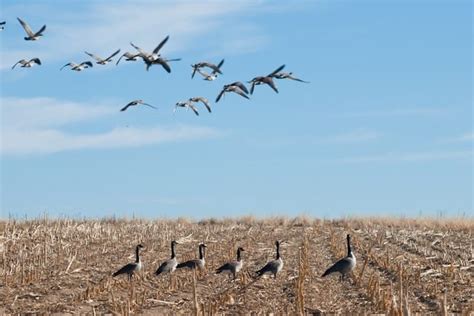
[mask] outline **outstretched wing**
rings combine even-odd
[[[131,46],[135,48],[140,54],[143,57],[149,56],[149,53],[148,53],[139,47],[135,45],[131,42],[130,41]]]
[[[59,69],[61,70],[66,67],[69,66],[74,67],[75,65],[74,64],[70,62],[70,63],[65,64],[64,66]]]
[[[268,75],[266,76],[268,77],[272,77],[279,72],[284,69],[285,65],[282,65],[279,67],[271,73]]]
[[[35,35],[28,24],[24,21],[18,17],[17,18],[17,19],[20,23],[29,37],[33,37]]]
[[[45,30],[46,29],[46,25],[42,25],[44,26],[38,31],[34,34],[34,37],[40,36]]]
[[[169,65],[166,61],[167,60],[161,59],[160,58],[159,62],[162,67],[169,73],[171,73],[171,69]]]
[[[165,45],[169,38],[169,35],[165,37],[158,45],[153,51],[153,54],[158,54],[158,53],[163,46]]]
[[[225,88],[223,88],[217,97],[215,102],[218,103],[216,102],[220,102],[219,101],[224,94],[225,92]]]
[[[88,61],[84,61],[86,62],[83,62],[79,65],[84,65],[89,67],[93,67],[93,66],[92,62]]]
[[[221,70],[220,69],[221,67],[224,63],[224,59],[222,59],[219,64],[218,64],[216,69],[213,69],[212,75],[213,74],[219,73],[222,74]]]
[[[246,86],[241,82],[236,82],[232,83],[232,85],[239,87],[241,90],[247,94],[249,93],[249,92]]]
[[[104,60],[106,61],[109,61],[120,52],[120,49],[119,49],[116,51],[108,57]]]
[[[98,56],[93,54],[86,51],[85,52],[86,54],[93,58],[98,62],[100,62],[105,61],[100,57]]]
[[[38,58],[34,58],[32,59],[28,62],[33,62],[39,65],[41,65],[41,60]]]
[[[14,64],[11,69],[13,69],[17,66],[16,65],[20,63],[21,64],[26,63],[26,60],[22,59],[21,60]]]

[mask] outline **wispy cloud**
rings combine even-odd
[[[473,142],[474,140],[474,132],[472,131],[461,135],[454,137],[447,138],[443,140],[443,142],[448,143],[460,143]]]
[[[470,150],[463,150],[461,151],[450,151],[428,152],[419,152],[397,153],[386,153],[375,155],[359,156],[336,159],[332,160],[333,161],[345,163],[356,163],[379,162],[422,162],[426,161],[447,160],[459,160],[471,158],[472,160],[474,153],[474,151]]]
[[[189,48],[193,49],[206,35],[224,39],[225,42],[216,41],[218,47],[213,47],[213,51],[227,51],[226,44],[231,43],[233,53],[240,51],[244,53],[253,51],[265,44],[265,37],[258,27],[243,14],[257,9],[262,10],[265,6],[261,1],[212,1],[200,2],[178,1],[124,1],[111,3],[86,1],[72,3],[76,8],[63,7],[52,4],[33,5],[32,7],[21,5],[6,5],[1,7],[5,16],[24,16],[27,21],[33,16],[32,25],[39,27],[43,24],[47,24],[45,35],[35,46],[34,54],[49,62],[59,61],[64,62],[71,61],[66,59],[88,58],[81,52],[88,50],[104,56],[116,49],[134,50],[129,44],[130,40],[143,48],[151,51],[161,39],[170,33],[171,39],[164,49],[164,53],[169,55]],[[0,69],[8,68],[20,58],[25,58],[31,55],[15,41],[9,42],[5,41],[0,62]],[[8,30],[17,30],[19,37],[23,31],[13,18]],[[237,25],[239,29],[251,28],[254,32],[233,32]]]
[[[51,98],[3,98],[2,103],[2,122],[0,151],[4,155],[44,154],[64,151],[86,149],[100,149],[130,147],[137,147],[172,142],[194,140],[218,136],[218,131],[208,127],[179,125],[167,127],[155,127],[131,128],[125,127],[115,128],[101,132],[87,133],[73,133],[62,129],[74,124],[83,124],[94,120],[105,119],[118,113],[115,106],[98,105],[92,106],[75,102],[63,101]]]

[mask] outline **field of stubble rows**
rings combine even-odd
[[[380,313],[400,315],[404,313],[461,313],[467,315],[474,312],[474,258],[472,245],[474,228],[474,219],[437,220],[425,219],[408,220],[396,219],[351,219],[331,221],[305,218],[274,218],[258,220],[249,217],[233,220],[212,220],[193,222],[184,219],[172,220],[62,220],[0,221],[0,314],[36,313],[41,314],[161,314],[263,314]],[[177,247],[177,258],[181,260],[197,257],[197,245],[204,241],[207,245],[207,270],[196,277],[191,271],[176,271],[172,285],[168,275],[157,277],[152,274],[162,261],[170,257],[170,242],[178,238],[181,242]],[[351,233],[358,264],[352,277],[341,283],[335,274],[323,279],[319,277],[332,262],[346,253],[345,236]],[[285,266],[275,281],[273,278],[252,279],[253,272],[274,256],[274,241],[278,239],[284,241],[281,251]],[[224,275],[214,275],[214,269],[235,256],[235,249],[239,246],[244,247],[244,270],[236,282],[232,282]],[[126,263],[134,260],[133,249],[138,242],[146,246],[142,252],[143,270],[130,282],[123,276],[112,278],[111,274]]]

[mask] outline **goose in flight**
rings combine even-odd
[[[209,80],[209,81],[213,80],[217,77],[217,73],[222,74],[221,70],[220,69],[224,62],[223,58],[219,63],[218,65],[213,64],[208,62],[201,62],[191,65],[192,69],[193,67],[192,77],[190,78],[194,78],[195,73],[198,72],[203,76],[205,80]],[[200,69],[206,67],[213,69],[211,74],[209,74],[200,71]]]
[[[190,101],[189,100],[187,101],[180,101],[175,104],[175,108],[174,108],[173,112],[176,112],[177,108],[182,107],[182,108],[191,109],[195,114],[195,115],[199,116],[199,113],[196,106]]]
[[[18,62],[13,65],[11,69],[14,69],[17,64],[21,64],[21,67],[26,68],[30,68],[34,66],[34,64],[41,65],[41,62],[39,58],[33,58],[28,61],[24,59],[19,60]]]
[[[171,69],[168,63],[169,62],[176,61],[180,61],[181,59],[182,58],[168,59],[162,57],[158,57],[155,59],[150,59],[146,57],[142,57],[146,65],[146,70],[148,71],[151,66],[155,64],[159,64],[160,65],[169,73],[171,73]]]
[[[208,99],[203,97],[193,97],[188,100],[188,101],[193,103],[197,103],[200,102],[205,106],[209,113],[213,112],[211,110],[211,108]]]
[[[155,109],[158,109],[154,106],[144,102],[142,99],[137,99],[139,100],[134,100],[130,102],[121,109],[120,111],[125,111],[130,107],[132,106],[145,105]]]
[[[0,30],[4,30],[6,22],[7,21],[4,21],[0,22]]]
[[[241,257],[241,252],[246,250],[241,247],[240,246],[237,250],[237,259],[234,261],[228,262],[224,264],[216,270],[216,274],[219,274],[223,272],[231,273],[233,276],[234,281],[236,278],[236,274],[242,269],[243,265],[243,261]]]
[[[28,36],[23,38],[28,41],[34,41],[39,39],[39,38],[44,35],[42,34],[45,30],[46,29],[46,25],[43,25],[40,30],[35,33],[33,32],[31,28],[26,22],[21,19],[17,17],[18,20],[22,26]]]
[[[102,59],[102,58],[98,56],[93,54],[86,51],[85,52],[86,54],[95,59],[97,64],[104,65],[105,65],[113,60],[111,59],[120,52],[120,48],[108,57],[106,59]]]
[[[225,85],[219,94],[216,99],[216,104],[226,92],[233,92],[245,98],[249,99],[248,95],[247,97],[248,91],[245,85],[241,82],[236,82],[229,84]]]
[[[144,60],[147,59],[151,61],[155,60],[156,59],[161,56],[160,55],[159,52],[164,45],[165,45],[169,38],[169,35],[163,39],[153,51],[152,53],[149,53],[137,46],[131,42],[130,41],[131,46],[135,48],[139,53],[140,57],[142,57]]]
[[[92,62],[88,61],[86,61],[79,64],[72,62],[65,64],[60,70],[68,66],[70,66],[70,69],[76,71],[81,71],[84,69],[90,68],[94,66],[93,65]]]
[[[265,76],[258,76],[254,78],[250,81],[247,83],[251,83],[250,95],[251,94],[253,94],[254,89],[256,85],[265,84],[266,84],[272,88],[278,94],[278,90],[273,80],[273,77],[285,67],[285,65],[282,65],[275,70],[271,73]]]
[[[341,280],[356,267],[356,258],[351,249],[350,240],[351,238],[349,234],[346,236],[347,242],[347,248],[348,252],[347,256],[341,259],[335,263],[329,268],[326,270],[322,276],[323,277],[335,272],[339,272],[341,275]]]
[[[116,65],[118,65],[118,64],[123,57],[125,57],[125,61],[136,61],[139,56],[140,58],[140,54],[139,53],[135,54],[129,52],[125,52],[125,53],[121,55],[119,59],[117,60]]]
[[[283,261],[280,255],[280,250],[279,252],[280,246],[280,241],[277,240],[275,243],[276,247],[276,257],[275,259],[270,261],[262,268],[256,272],[257,276],[258,277],[262,276],[267,273],[271,273],[275,276],[273,277],[276,278],[277,273],[281,271],[283,267]]]
[[[292,72],[287,73],[285,72],[277,72],[273,77],[277,79],[288,79],[300,82],[306,83],[310,83],[309,81],[305,81],[296,77],[294,77]]]
[[[134,273],[140,271],[142,267],[142,264],[139,255],[139,250],[144,247],[140,244],[136,246],[135,252],[136,258],[135,262],[129,263],[124,266],[113,274],[113,277],[123,274],[128,274],[129,281],[130,280],[131,280]]]

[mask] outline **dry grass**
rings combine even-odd
[[[461,313],[467,315],[474,311],[474,257],[472,248],[474,221],[470,219],[436,220],[428,219],[352,219],[328,221],[302,217],[291,219],[282,217],[266,219],[247,217],[239,219],[211,219],[194,223],[187,219],[153,221],[107,219],[94,221],[66,220],[0,221],[0,314],[35,313],[79,313],[93,315],[106,313],[123,314],[138,313],[152,315],[158,313],[177,313],[202,315],[243,313],[247,312],[287,314],[350,313],[383,313],[393,315],[408,315],[412,313],[434,313],[438,314]],[[152,274],[161,261],[169,257],[169,242],[180,238],[185,242],[177,246],[178,259],[195,258],[198,243],[207,243],[207,271],[202,275],[178,270],[171,281],[168,276],[156,277]],[[341,283],[335,275],[323,279],[319,276],[333,261],[345,254],[345,233],[352,234],[358,265],[352,279]],[[283,240],[282,251],[285,267],[276,280],[268,277],[254,281],[250,275],[274,255],[273,242],[277,239]],[[139,242],[145,246],[142,256],[145,268],[131,283],[124,277],[111,278],[111,274],[124,264],[133,260],[133,248]],[[226,261],[234,258],[237,246],[245,248],[243,272],[235,283],[223,275],[214,275],[213,270]]]

